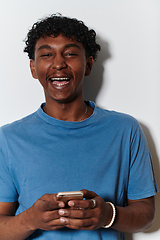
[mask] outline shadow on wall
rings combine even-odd
[[[153,139],[149,130],[144,124],[140,123],[140,124],[147,139],[148,145],[152,156],[153,166],[154,171],[156,180],[158,186],[160,186],[160,159],[159,161],[157,153]],[[156,212],[155,219],[153,225],[146,233],[151,233],[159,230],[160,228],[160,196],[160,192],[158,192],[155,198]]]
[[[109,50],[109,44],[98,36],[97,39],[98,42],[101,46],[101,50],[98,56],[97,60],[94,64],[91,74],[85,78],[84,83],[84,99],[87,100],[96,101],[96,98],[101,88],[103,81],[103,76],[104,68],[103,66],[105,61],[112,57]],[[156,151],[154,142],[148,128],[144,125],[140,123],[141,126],[147,139],[149,148],[153,159],[153,165],[155,173],[155,175],[158,186],[160,186],[160,168],[158,156]],[[160,215],[160,204],[159,206],[160,198],[160,194],[159,192],[156,196],[156,214],[154,223],[151,229],[145,233],[151,233],[156,231],[159,230],[160,226],[160,221],[159,223]],[[132,234],[125,234],[126,238],[126,240],[133,240],[133,238]]]
[[[109,44],[101,38],[98,35],[97,37],[97,41],[101,46],[101,50],[98,54],[98,56],[96,62],[94,63],[92,71],[90,75],[86,77],[85,76],[83,87],[84,85],[84,99],[87,100],[96,101],[96,98],[102,86],[103,80],[104,66],[103,66],[106,61],[112,57],[110,53]],[[126,234],[126,240],[133,240],[132,234]]]
[[[100,45],[101,46],[101,50],[98,54],[97,60],[95,62],[93,66],[93,68],[90,75],[86,77],[85,76],[83,87],[84,85],[84,99],[86,100],[90,100],[95,102],[97,95],[101,88],[103,80],[103,76],[104,68],[103,66],[104,62],[108,60],[111,56],[109,50],[109,44],[105,41],[103,41],[98,35],[97,37],[97,41]]]

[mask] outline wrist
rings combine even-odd
[[[107,225],[101,226],[104,228],[109,228],[113,226],[116,220],[117,212],[116,206],[112,203],[110,202],[106,202],[106,204],[109,204],[111,206],[112,210],[112,217],[110,221]]]
[[[29,231],[33,232],[37,230],[38,228],[37,229],[35,218],[33,216],[32,210],[33,209],[29,208],[23,212],[21,213],[24,213],[23,219],[25,221],[23,222],[25,226],[26,224],[26,229]]]

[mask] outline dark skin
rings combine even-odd
[[[87,58],[86,57],[85,51],[81,43],[77,42],[74,38],[70,39],[61,35],[55,38],[54,36],[39,39],[35,47],[35,59],[30,61],[30,66],[33,78],[38,79],[44,90],[46,100],[46,104],[44,110],[50,116],[61,120],[70,121],[78,121],[85,112],[86,106],[84,102],[83,93],[83,81],[84,77],[90,74],[94,60],[91,56]],[[93,109],[88,106],[87,111],[85,118],[89,117],[93,113]]]
[[[77,121],[86,119],[93,113],[93,109],[87,105],[87,113],[83,116],[86,109],[86,105],[83,98],[83,81],[84,77],[90,74],[93,63],[93,57],[86,57],[85,50],[81,43],[77,42],[75,38],[69,39],[61,35],[56,38],[53,36],[39,39],[35,47],[35,59],[30,62],[31,71],[33,77],[38,79],[44,90],[46,100],[46,104],[43,110],[50,116],[61,120],[70,121]],[[15,215],[17,204],[16,202],[10,203],[0,203],[0,226],[1,240],[22,240],[26,238],[38,229],[47,230],[56,230],[65,227],[82,230],[89,230],[98,229],[105,225],[109,224],[112,218],[112,207],[93,191],[83,190],[85,200],[72,200],[68,202],[68,208],[65,208],[65,204],[61,201],[57,201],[56,194],[45,194],[39,199],[27,210],[16,216]],[[153,222],[155,209],[154,202],[154,197],[136,200],[126,200],[128,206],[124,207],[117,207],[117,218],[113,228],[119,231],[132,233],[147,230]],[[94,208],[92,199],[96,199],[96,207]]]
[[[105,203],[105,202],[102,198],[92,191],[82,190],[87,200],[74,200],[67,202],[70,208],[66,208],[64,203],[56,200],[56,194],[46,194],[36,201],[33,206],[20,214],[14,217],[14,211],[17,203],[0,203],[0,220],[1,240],[5,239],[18,240],[24,239],[31,234],[37,229],[48,230],[56,230],[61,228],[65,226],[69,228],[83,230],[90,230],[97,229],[107,224],[111,221],[112,214],[112,210],[109,204]],[[113,227],[115,229],[119,231],[126,232],[137,232],[147,230],[150,226],[153,220],[154,214],[154,197],[133,201],[134,200],[128,200],[128,206],[124,207],[117,207],[117,218],[116,222]],[[93,201],[91,199],[96,199],[96,207],[92,209],[93,205]]]

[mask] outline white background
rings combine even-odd
[[[91,76],[85,79],[85,98],[93,100],[101,107],[127,113],[132,115],[139,120],[146,135],[152,155],[156,178],[160,187],[160,81],[160,0],[83,0],[79,1],[71,0],[66,1],[42,0],[1,0],[0,13],[0,100],[1,104],[0,117],[0,125],[8,123],[27,115],[36,110],[44,100],[43,91],[37,80],[32,79],[29,68],[29,62],[27,54],[23,53],[24,44],[23,41],[28,31],[32,24],[42,17],[49,14],[59,12],[64,15],[77,18],[84,21],[86,25],[96,30],[98,36],[98,40],[102,47],[102,50],[92,72]],[[128,240],[160,239],[160,194],[156,195],[156,218],[153,227],[146,233],[140,233],[126,236]]]

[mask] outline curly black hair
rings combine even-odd
[[[78,20],[74,18],[71,18],[65,17],[61,15],[56,15],[54,14],[50,16],[38,21],[39,22],[34,23],[31,29],[28,33],[25,42],[26,46],[23,51],[28,53],[29,59],[34,59],[34,55],[35,47],[37,40],[42,37],[54,35],[56,37],[60,34],[62,34],[67,37],[70,38],[74,36],[78,42],[81,42],[84,48],[86,53],[86,57],[92,56],[95,61],[97,56],[98,50],[99,52],[101,48],[100,46],[96,41],[96,34],[94,30],[90,29],[86,26],[85,26],[83,22]]]

